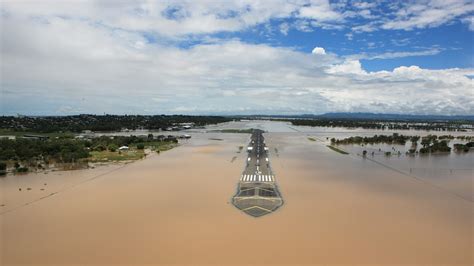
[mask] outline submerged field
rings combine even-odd
[[[288,264],[364,264],[381,265],[420,264],[469,265],[473,263],[472,225],[473,221],[473,153],[411,157],[403,155],[387,157],[381,152],[367,159],[357,155],[362,149],[354,145],[344,146],[347,156],[330,150],[328,138],[354,135],[354,131],[293,126],[280,122],[251,121],[226,123],[191,132],[192,138],[167,152],[148,156],[143,160],[127,164],[117,163],[85,170],[52,172],[47,174],[31,174],[1,178],[0,221],[2,228],[1,256],[3,265],[26,264],[144,264]],[[257,219],[244,214],[229,203],[246,161],[246,153],[242,151],[249,140],[249,134],[213,132],[227,129],[238,130],[247,128],[260,128],[266,130],[265,139],[270,152],[272,167],[285,203],[283,207],[274,213]],[[373,135],[374,131],[356,131],[357,134]],[[380,150],[392,149],[381,145]]]

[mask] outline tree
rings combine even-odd
[[[118,148],[116,144],[111,144],[108,146],[108,150],[112,152],[115,152]]]
[[[0,175],[5,175],[6,173],[6,168],[7,166],[5,162],[0,162]]]

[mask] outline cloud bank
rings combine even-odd
[[[223,31],[237,31],[275,19],[291,16],[308,19],[315,23],[343,23],[346,16],[325,1],[240,1],[217,4],[198,4],[194,1],[135,1],[131,4],[113,4],[109,1],[85,1],[75,4],[59,2],[47,6],[43,0],[41,5],[34,2],[5,2],[2,7],[1,42],[1,114],[66,114],[83,113],[156,114],[165,113],[222,114],[292,114],[346,111],[427,114],[474,114],[474,98],[472,84],[473,69],[451,69],[431,70],[413,66],[399,66],[390,71],[367,72],[357,58],[347,58],[327,51],[322,47],[317,47],[309,54],[293,48],[250,43],[237,39],[222,39],[208,34]],[[196,34],[199,41],[194,46],[180,46],[182,40],[194,40]],[[407,55],[387,52],[377,58],[393,58]],[[372,4],[360,2],[358,10],[370,9]],[[407,21],[413,21],[416,11],[409,11]],[[290,27],[284,26],[279,29],[287,33]],[[440,50],[433,50],[425,53],[434,54]]]

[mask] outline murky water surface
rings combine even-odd
[[[217,265],[260,264],[370,264],[374,265],[417,264],[471,265],[473,261],[473,153],[409,157],[404,155],[385,157],[381,151],[365,159],[357,155],[364,149],[385,150],[392,149],[392,145],[371,147],[345,146],[350,155],[342,155],[327,148],[327,138],[360,135],[389,134],[393,131],[376,131],[297,127],[281,122],[251,121],[227,123],[189,132],[193,139],[183,141],[180,147],[133,163],[104,166],[93,169],[10,176],[0,179],[0,226],[0,258],[4,265],[27,264],[43,265],[88,264],[213,264]],[[265,138],[270,151],[270,158],[285,205],[274,213],[257,219],[246,215],[229,204],[246,161],[246,152],[239,153],[239,147],[248,144],[250,135],[210,132],[222,128],[259,128],[267,131]],[[427,135],[429,132],[397,131],[407,135]],[[314,137],[318,141],[309,141],[307,137]],[[405,147],[393,147],[400,151]]]

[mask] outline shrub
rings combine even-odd
[[[137,149],[143,150],[145,146],[144,145],[143,143],[139,143],[138,145],[137,143]]]
[[[112,152],[114,152],[118,149],[117,145],[113,144],[111,144],[108,146],[108,150]]]
[[[96,146],[95,146],[93,150],[96,151],[103,151],[107,149],[102,145],[101,144]]]
[[[29,171],[28,167],[18,167],[16,170],[16,172],[21,173],[25,173]]]

